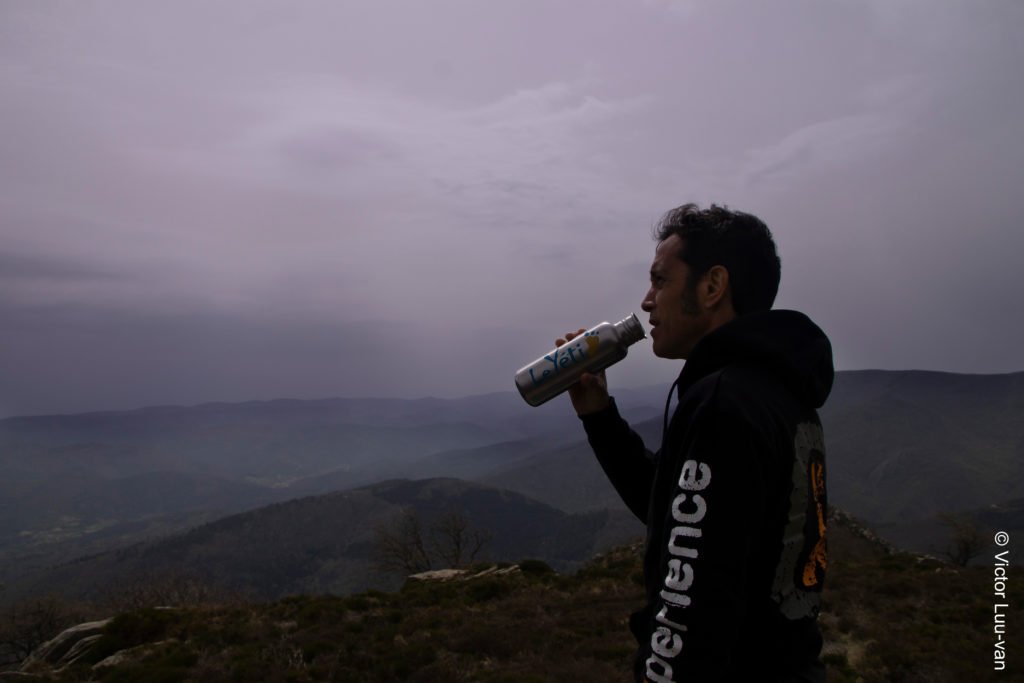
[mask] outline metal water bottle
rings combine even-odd
[[[603,322],[563,345],[554,349],[519,370],[515,376],[516,387],[529,405],[538,406],[563,392],[579,380],[581,373],[597,373],[624,358],[630,345],[647,337],[637,317],[633,313],[628,317],[614,324]]]

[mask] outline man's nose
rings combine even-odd
[[[653,297],[651,294],[651,290],[649,290],[644,296],[643,300],[641,304],[641,309],[646,312],[652,312],[654,305],[653,301]]]

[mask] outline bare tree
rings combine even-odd
[[[393,522],[379,526],[376,530],[376,551],[379,565],[383,570],[407,574],[413,574],[429,570],[432,564],[423,538],[419,517],[415,511],[407,508]]]
[[[447,567],[454,568],[462,568],[472,563],[481,550],[491,539],[491,535],[485,531],[471,529],[468,521],[464,515],[455,510],[450,510],[438,518],[431,528],[431,535],[432,547],[436,554]]]
[[[409,575],[429,570],[437,563],[448,568],[463,568],[472,563],[492,537],[485,531],[472,528],[464,515],[455,509],[439,515],[430,526],[425,537],[422,524],[419,516],[413,509],[405,509],[398,518],[376,529],[376,552],[379,566],[384,570]]]
[[[52,638],[64,629],[84,619],[84,611],[54,595],[23,599],[7,606],[0,613],[0,668],[19,663],[29,656],[36,648]]]
[[[943,553],[952,563],[958,566],[966,566],[970,560],[981,554],[986,546],[987,540],[973,518],[966,514],[956,514],[944,513],[938,516],[942,524],[950,529],[950,541]]]

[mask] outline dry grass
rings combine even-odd
[[[540,563],[525,563],[523,573],[444,583],[411,582],[396,593],[369,592],[353,596],[294,596],[269,604],[204,605],[172,610],[136,610],[117,617],[89,659],[49,679],[67,681],[302,681],[377,681],[521,683],[574,680],[597,683],[629,680],[634,643],[627,627],[627,615],[642,603],[639,546],[619,549],[596,560],[574,576],[557,575]],[[823,653],[831,683],[933,683],[992,680],[992,569],[984,567],[954,569],[937,561],[880,552],[845,552],[845,542],[837,538],[820,623],[827,644]],[[1024,680],[1012,657],[1024,655],[1024,569],[1012,568],[1010,580],[1010,669],[997,676],[1000,682]],[[141,658],[96,672],[88,667],[112,651],[154,643]]]

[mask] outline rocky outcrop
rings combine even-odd
[[[62,668],[78,660],[97,641],[101,638],[103,628],[111,621],[109,619],[80,624],[66,629],[49,641],[41,645],[26,659],[21,668],[21,672],[30,673],[48,669],[53,670]]]
[[[127,662],[141,659],[152,652],[169,643],[178,642],[174,640],[163,640],[152,643],[148,643],[114,653],[95,664],[91,669],[98,670],[114,667]]]
[[[34,681],[42,681],[47,679],[37,674],[18,671],[4,671],[0,673],[0,682],[11,682],[28,683]]]
[[[830,506],[828,518],[830,522],[836,522],[841,524],[849,530],[851,534],[864,540],[880,548],[885,554],[889,555],[897,553],[898,549],[890,543],[880,537],[863,523],[848,513],[840,509]]]
[[[105,619],[81,624],[68,628],[49,641],[39,646],[22,664],[19,671],[0,672],[0,683],[11,681],[44,681],[49,680],[90,653],[92,649],[103,636],[104,629],[111,619]],[[118,666],[126,662],[140,659],[168,643],[177,642],[173,640],[163,640],[118,651],[92,665],[92,670],[97,671]]]
[[[465,569],[443,569],[424,572],[408,576],[409,581],[431,582],[464,581],[491,576],[504,576],[519,573],[521,568],[517,565],[501,568],[495,565],[478,572]]]

